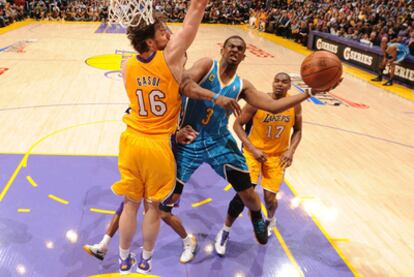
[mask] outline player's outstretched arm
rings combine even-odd
[[[204,15],[205,8],[209,0],[191,0],[190,6],[186,15],[184,19],[182,28],[173,34],[165,50],[165,57],[170,67],[178,66],[182,66],[181,62],[185,52],[190,46],[194,40],[198,30],[200,24]]]
[[[242,92],[241,97],[245,99],[247,103],[248,103],[257,108],[273,113],[278,113],[295,106],[308,98],[313,95],[321,93],[325,93],[335,88],[342,82],[343,78],[342,77],[339,81],[330,88],[325,90],[310,89],[303,93],[275,100],[265,93],[259,91],[254,87],[252,83],[247,80],[243,80],[244,86]]]
[[[267,94],[259,91],[254,87],[252,83],[246,80],[243,80],[244,87],[242,92],[241,97],[245,99],[247,103],[257,108],[273,113],[278,113],[283,111],[296,105],[305,100],[311,96],[308,92],[295,95],[276,100],[272,98]]]

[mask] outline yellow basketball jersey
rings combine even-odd
[[[170,70],[166,62],[162,51],[157,51],[149,59],[145,60],[138,56],[134,56],[127,61],[125,72],[126,82],[125,84],[131,108],[130,113],[124,116],[123,121],[130,127],[142,133],[149,134],[171,134],[177,129],[178,117],[181,106],[181,98],[179,92],[179,85]]]
[[[290,132],[295,122],[295,108],[291,108],[283,112],[274,114],[261,110],[258,110],[253,117],[253,123],[248,137],[250,141],[254,146],[268,155],[279,155],[288,149],[290,140]]]

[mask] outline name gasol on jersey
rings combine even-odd
[[[159,86],[160,80],[160,78],[156,76],[138,76],[137,79],[138,86]]]
[[[266,114],[266,116],[263,120],[264,123],[275,122],[288,122],[290,121],[290,117],[285,115],[278,115]]]

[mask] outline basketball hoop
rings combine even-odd
[[[154,20],[152,16],[152,11],[153,7],[152,4],[152,0],[110,0],[109,13],[109,24],[119,24],[126,28],[130,26],[134,27],[138,25],[143,19],[147,25],[154,23]],[[134,22],[133,21],[137,14],[140,14],[139,19]]]

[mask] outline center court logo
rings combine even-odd
[[[132,51],[122,50],[117,49],[114,54],[107,54],[91,57],[85,60],[85,63],[90,66],[99,69],[106,70],[104,76],[110,79],[115,80],[122,80],[122,78],[120,70],[122,62],[125,61],[136,53]]]

